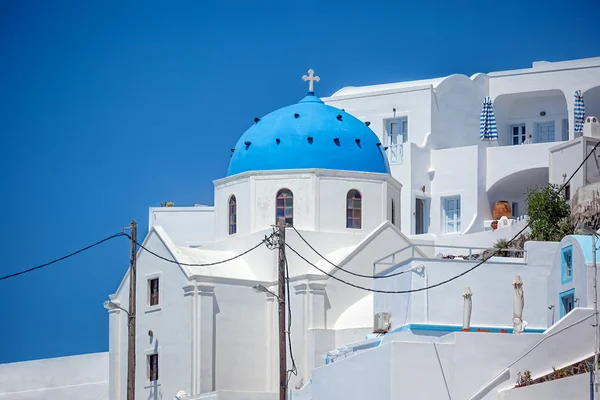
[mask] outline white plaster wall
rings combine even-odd
[[[214,208],[206,206],[200,206],[196,207],[162,207],[149,209],[149,227],[156,225],[162,226],[175,244],[184,246],[189,244],[196,243],[210,242],[214,240]]]
[[[393,399],[392,392],[392,372],[391,345],[385,345],[359,355],[355,357],[318,368],[313,371],[313,400],[356,399],[368,399],[389,400]]]
[[[431,130],[431,113],[432,91],[431,85],[411,88],[344,96],[336,96],[322,99],[326,104],[342,109],[363,121],[371,121],[370,127],[386,145],[385,130],[385,120],[403,117],[408,117],[409,142],[420,144],[424,142],[426,136]]]
[[[520,353],[511,355],[512,360],[502,366],[498,365],[489,369],[493,376],[486,384],[480,385],[474,394],[482,389],[487,388],[479,395],[474,397],[473,400],[488,399],[497,399],[495,392],[513,388],[519,372],[529,370],[534,379],[545,375],[553,371],[553,367],[559,369],[587,358],[593,354],[594,333],[593,322],[593,309],[587,308],[577,308],[550,328],[543,335],[505,335],[510,336],[531,337],[536,340]],[[558,347],[562,351],[555,351]]]
[[[382,222],[387,219],[387,193],[387,183],[383,181],[377,181],[353,178],[320,177],[317,182],[318,186],[318,197],[316,203],[315,225],[319,231],[342,232],[354,234],[365,234],[372,231]],[[358,190],[362,196],[362,229],[346,229],[346,206],[347,192],[352,189]]]
[[[553,146],[550,150],[549,183],[560,185],[564,184],[570,177],[580,164],[585,156],[585,150],[584,146],[585,138],[581,137],[570,141]],[[583,168],[575,174],[570,182],[571,190],[571,196],[575,194],[577,188],[583,186],[584,178],[584,170]]]
[[[250,177],[242,177],[242,178],[221,183],[215,183],[214,205],[215,215],[214,220],[215,228],[214,226],[216,240],[224,240],[231,236],[240,236],[254,231],[252,224],[252,212],[255,207],[254,200],[252,196],[252,183]],[[232,195],[236,195],[236,224],[236,234],[229,236],[229,227],[228,223],[229,213],[229,200]]]
[[[253,198],[254,212],[252,225],[253,231],[257,230],[266,229],[276,223],[276,195],[279,190],[285,188],[291,190],[294,196],[294,226],[298,229],[315,229],[315,203],[316,195],[314,174],[307,173],[305,174],[285,174],[269,176],[255,176],[253,179]]]
[[[323,367],[317,368],[313,373],[313,400],[378,398],[379,399],[418,398],[435,399],[450,398],[467,399],[481,387],[494,378],[497,370],[506,366],[521,354],[535,344],[541,335],[520,335],[473,333],[457,333],[450,335],[455,339],[445,343],[421,342],[391,342]],[[423,384],[425,378],[427,385]]]
[[[255,293],[252,289],[252,282],[248,282],[242,285],[217,284],[215,288],[216,317],[215,334],[216,340],[215,363],[216,373],[215,386],[216,390],[261,391],[267,391],[268,363],[269,346],[278,346],[278,341],[267,334],[270,323],[268,319],[268,303],[265,295]]]
[[[520,400],[539,399],[552,400],[575,399],[589,399],[590,393],[589,383],[590,379],[589,373],[586,373],[539,384],[503,391],[498,394],[498,400]]]
[[[529,145],[494,147],[486,147],[487,165],[488,165],[487,172],[486,187],[487,191],[504,178],[529,170],[547,168],[549,167],[549,149],[557,144],[553,143],[539,143]],[[531,184],[537,184],[537,182],[531,182]]]
[[[168,263],[142,250],[138,252],[137,271],[136,314],[136,392],[148,398],[173,395],[182,389],[191,392],[191,377],[190,373],[191,359],[191,305],[184,296],[183,287],[189,283],[185,275],[177,264]],[[111,379],[111,390],[115,390],[116,399],[126,399],[127,367],[127,318],[125,312],[113,311],[110,317],[111,340],[109,344],[111,357],[110,373]],[[147,380],[147,354],[157,349],[159,356],[159,382],[151,385]],[[145,243],[145,247],[165,258],[173,259],[160,239],[155,232],[151,232]],[[159,277],[159,307],[148,307],[148,279]],[[116,294],[110,297],[123,308],[128,309],[128,300],[129,280],[127,275]],[[114,330],[119,329],[119,338],[114,338]],[[154,334],[152,341],[148,333],[151,329]],[[114,388],[112,379],[119,380]]]
[[[493,104],[496,118],[498,133],[498,143],[503,146],[507,146],[512,145],[512,136],[511,125],[525,124],[526,134],[528,138],[531,133],[533,142],[537,142],[536,135],[536,124],[546,122],[554,122],[555,130],[554,141],[562,141],[562,120],[568,118],[567,102],[564,93],[560,90],[549,90],[545,91],[502,95],[496,98]],[[541,112],[545,112],[545,115],[540,115]]]
[[[416,292],[408,295],[385,294],[376,293],[374,300],[374,312],[392,312],[392,330],[408,323],[462,324],[464,301],[462,295],[464,288],[469,286],[473,293],[473,306],[471,324],[475,326],[512,326],[514,289],[511,283],[516,275],[520,275],[524,283],[525,308],[523,317],[532,328],[546,328],[546,279],[549,267],[489,262],[473,270],[460,278],[438,287],[426,291]],[[477,262],[433,259],[418,259],[386,273],[391,274],[423,264],[426,268],[423,272],[419,270],[389,278],[376,280],[375,289],[395,291],[423,288],[449,279],[475,266]]]
[[[560,293],[571,289],[575,289],[575,298],[580,298],[575,307],[588,307],[593,306],[593,296],[588,296],[588,268],[585,262],[584,255],[578,241],[570,236],[565,236],[558,245],[556,250],[552,258],[553,262],[548,277],[547,284],[548,288],[547,295],[547,302],[548,306],[553,305],[553,309],[547,311],[547,320],[549,326],[556,322],[560,319]],[[562,256],[562,249],[572,245],[573,277],[573,281],[562,284],[561,268]]]
[[[90,400],[108,400],[109,356],[107,352],[74,356],[4,364],[0,364],[0,400],[62,400],[67,399]]]
[[[389,217],[387,210],[388,192],[397,197],[402,186],[386,174],[320,170],[299,170],[297,171],[261,171],[245,174],[238,178],[226,178],[215,182],[215,216],[217,240],[223,240],[271,228],[275,222],[277,192],[285,187],[294,193],[294,226],[298,229],[363,234],[372,230]],[[350,189],[358,189],[363,197],[363,213],[362,230],[346,229],[346,196]],[[236,195],[238,211],[237,230],[236,235],[228,235],[228,201],[232,194]]]
[[[483,221],[491,216],[484,187],[480,184],[485,174],[485,148],[478,146],[470,146],[458,148],[432,151],[431,156],[431,166],[435,171],[434,177],[431,184],[432,197],[431,204],[431,218],[430,233],[439,234],[444,234],[442,207],[441,198],[449,196],[461,195],[461,231],[466,233],[472,231],[478,231],[483,229]],[[483,166],[483,168],[477,168],[473,166]]]
[[[570,139],[574,139],[573,124],[574,100],[574,91],[579,90],[586,91],[591,88],[600,86],[600,57],[554,63],[546,62],[534,63],[532,68],[518,70],[489,73],[489,81],[490,95],[494,101],[499,96],[506,94],[521,93],[558,89],[564,93],[567,103],[569,118]]]
[[[479,85],[464,75],[453,75],[444,79],[435,89],[432,103],[433,115],[432,121],[433,127],[430,142],[430,148],[435,149],[449,148],[482,144],[479,137],[480,114],[483,100],[487,94],[487,85]]]
[[[162,395],[168,398],[181,390],[190,391],[191,341],[191,309],[189,301],[184,296],[183,287],[190,283],[177,264],[168,263],[142,250],[138,255],[137,270],[136,317],[136,392],[146,398],[150,398]],[[157,349],[159,356],[159,386],[147,382],[147,353]],[[155,233],[151,233],[144,247],[168,259],[173,259],[162,242]],[[149,307],[148,279],[159,276],[159,307]],[[126,364],[127,345],[122,348],[124,366]],[[119,295],[127,297],[129,291],[125,290]],[[152,341],[148,333],[150,329],[154,334]],[[121,381],[126,383],[126,372]],[[126,329],[122,332],[126,337]]]

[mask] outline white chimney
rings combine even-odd
[[[583,128],[583,136],[598,138],[600,138],[600,122],[598,118],[594,116],[587,116],[584,123]]]

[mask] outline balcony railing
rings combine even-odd
[[[485,260],[494,261],[499,261],[502,259],[506,262],[525,262],[527,258],[527,251],[518,249],[503,249],[487,247],[459,246],[436,244],[410,244],[378,260],[373,263],[373,276],[391,267],[415,258],[430,258],[438,260],[459,261],[481,261]],[[429,249],[433,256],[424,256],[415,254],[417,249],[425,253]],[[509,257],[511,261],[507,260]]]
[[[403,144],[401,143],[399,144],[392,144],[388,146],[388,150],[387,151],[388,155],[389,163],[393,165],[399,165],[403,164]]]

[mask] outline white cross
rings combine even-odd
[[[313,69],[309,69],[308,71],[308,75],[309,76],[305,75],[302,77],[303,81],[309,81],[309,92],[313,92],[314,90],[314,82],[318,82],[320,81],[320,77],[318,76],[314,76],[314,71]]]

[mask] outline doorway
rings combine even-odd
[[[424,200],[420,198],[416,198],[415,209],[415,234],[421,234],[425,233],[425,204]]]

